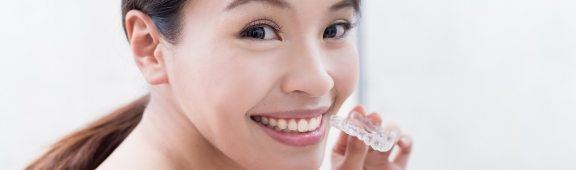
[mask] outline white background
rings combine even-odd
[[[576,76],[576,1],[566,0],[416,0],[388,1],[372,0],[365,2],[361,41],[366,73],[364,100],[371,110],[381,112],[387,121],[393,121],[414,136],[415,146],[410,169],[421,170],[437,169],[441,170],[576,169],[576,137],[572,131],[576,129]],[[4,1],[0,6],[0,117],[0,169],[20,169],[57,139],[146,92],[146,85],[132,62],[122,31],[120,20],[120,2],[116,0],[96,1],[61,0],[56,2],[30,0],[26,1]]]
[[[415,170],[509,170],[576,169],[576,134],[576,68],[576,1],[571,0],[398,0],[374,0],[366,2],[364,52],[367,59],[367,100],[370,108],[380,111],[390,120],[394,120],[415,137],[414,157],[410,165]]]

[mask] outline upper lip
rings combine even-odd
[[[268,112],[258,113],[254,113],[250,115],[253,116],[262,116],[272,118],[286,119],[287,118],[297,118],[301,119],[318,117],[319,116],[328,112],[330,108],[331,107],[319,107],[321,108],[311,109],[298,109],[286,111]]]

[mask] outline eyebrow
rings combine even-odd
[[[290,4],[283,0],[234,0],[233,2],[229,4],[226,8],[226,10],[230,10],[244,4],[246,4],[250,2],[258,2],[267,3],[267,4],[281,8],[291,8]]]
[[[235,0],[229,4],[226,8],[226,10],[230,10],[239,6],[252,2],[257,2],[266,3],[270,5],[275,6],[279,8],[292,8],[291,5],[284,0]],[[330,10],[333,11],[341,10],[342,9],[351,7],[355,9],[357,11],[359,10],[356,4],[357,0],[343,0],[339,2],[330,7]]]
[[[342,9],[351,7],[355,9],[357,12],[359,9],[359,7],[357,5],[357,0],[343,0],[335,4],[331,7],[330,8],[331,11],[336,11]]]

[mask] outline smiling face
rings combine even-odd
[[[354,31],[350,31],[356,20],[356,10],[352,1],[332,0],[316,0],[312,1],[294,0],[192,0],[183,8],[181,36],[178,43],[171,45],[165,52],[166,71],[172,95],[177,104],[207,141],[229,158],[250,169],[276,169],[280,167],[288,167],[292,169],[311,169],[318,168],[322,161],[328,127],[326,114],[334,114],[355,88],[358,76],[358,56]]]

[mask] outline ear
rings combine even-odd
[[[150,17],[142,12],[137,10],[133,10],[126,13],[125,26],[127,35],[131,48],[135,62],[143,75],[149,84],[154,85],[163,84],[168,82],[168,79],[164,60],[163,51],[166,48],[161,48],[161,38],[157,30],[157,28]]]

